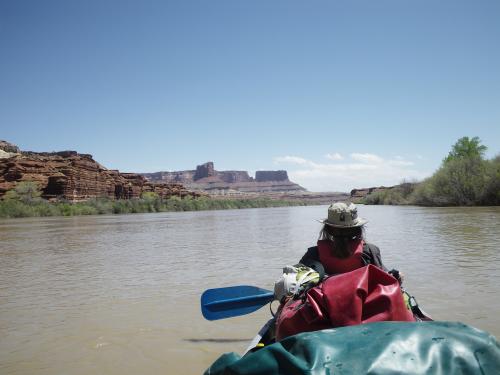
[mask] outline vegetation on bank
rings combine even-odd
[[[500,154],[490,160],[484,159],[484,154],[487,148],[481,142],[478,137],[471,138],[463,137],[454,144],[451,151],[443,161],[439,169],[429,178],[419,183],[404,183],[391,189],[377,192],[368,195],[360,202],[366,204],[412,205],[431,206],[465,206],[488,205],[500,205]]]
[[[57,202],[50,202],[44,199],[40,198],[41,194],[36,183],[26,181],[18,184],[15,189],[8,192],[0,202],[0,218],[38,217],[45,216],[65,216],[133,213],[144,213],[178,211],[215,210],[250,208],[274,207],[298,205],[304,205],[304,202],[276,200],[268,198],[242,199],[215,199],[204,197],[195,198],[187,197],[183,198],[177,197],[171,197],[164,200],[154,193],[144,193],[140,199],[121,200],[101,199],[94,199],[83,202],[73,203],[61,201]]]
[[[488,161],[484,157],[486,148],[477,137],[472,138],[464,137],[456,142],[438,170],[429,178],[421,182],[405,182],[390,189],[371,193],[358,203],[371,204],[438,206],[455,206],[500,205],[500,155]],[[24,181],[17,184],[15,188],[7,192],[0,201],[0,218],[36,217],[41,216],[64,216],[179,211],[212,210],[306,205],[303,201],[289,201],[266,198],[240,199],[216,199],[208,197],[190,198],[172,197],[164,200],[155,193],[145,193],[138,199],[122,200],[96,199],[75,203],[64,201],[50,202],[41,198],[41,192],[36,182]]]

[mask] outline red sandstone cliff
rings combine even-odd
[[[18,148],[4,141],[0,141],[0,198],[20,181],[33,181],[37,183],[42,191],[42,197],[48,199],[64,199],[70,201],[81,201],[93,198],[127,199],[140,197],[143,192],[154,192],[165,198],[172,196],[195,196],[200,195],[189,191],[181,184],[172,182],[156,184],[149,182],[141,174],[129,173],[121,173],[116,170],[109,170],[98,163],[89,154],[80,154],[75,151],[66,151],[51,153],[21,152]]]

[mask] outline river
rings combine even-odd
[[[0,220],[0,374],[201,374],[221,353],[231,351],[241,352],[270,314],[267,307],[246,316],[211,322],[204,320],[200,313],[199,300],[201,293],[208,288],[247,284],[272,289],[284,265],[296,263],[307,247],[315,244],[321,225],[315,220],[326,217],[327,206],[296,207],[129,215]],[[500,208],[432,208],[377,206],[359,206],[359,215],[370,220],[365,229],[367,240],[380,246],[385,266],[402,270],[405,275],[405,285],[428,313],[438,320],[462,321],[500,337],[500,301],[495,298],[500,295]]]

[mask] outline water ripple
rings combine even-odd
[[[321,226],[316,220],[325,217],[326,206],[283,208],[63,218],[0,220],[0,362],[12,373],[72,373],[71,369],[80,368],[81,372],[133,373],[140,366],[144,373],[168,373],[172,362],[188,363],[193,373],[199,373],[222,351],[243,350],[246,343],[238,340],[253,335],[269,314],[265,309],[245,317],[228,320],[221,324],[203,321],[199,311],[199,295],[207,288],[244,284],[255,285],[271,289],[283,266],[297,262],[308,247],[315,243]],[[360,215],[370,220],[366,230],[367,239],[381,248],[384,263],[390,268],[398,268],[405,273],[405,284],[428,312],[439,319],[460,320],[499,335],[498,313],[500,305],[494,296],[500,294],[499,208],[433,208],[360,206]],[[113,367],[105,358],[109,358],[128,365]]]

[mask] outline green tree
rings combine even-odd
[[[470,139],[469,137],[461,137],[452,147],[452,149],[444,160],[445,163],[449,162],[453,160],[461,159],[466,158],[470,159],[472,158],[483,159],[484,154],[487,149],[487,147],[483,145],[478,137],[474,137]]]
[[[498,185],[498,164],[482,159],[487,147],[482,145],[478,137],[462,137],[453,145],[451,150],[441,166],[432,176],[420,184],[411,195],[410,200],[414,204],[438,206],[456,206],[490,204],[494,204],[498,196],[496,189]]]

